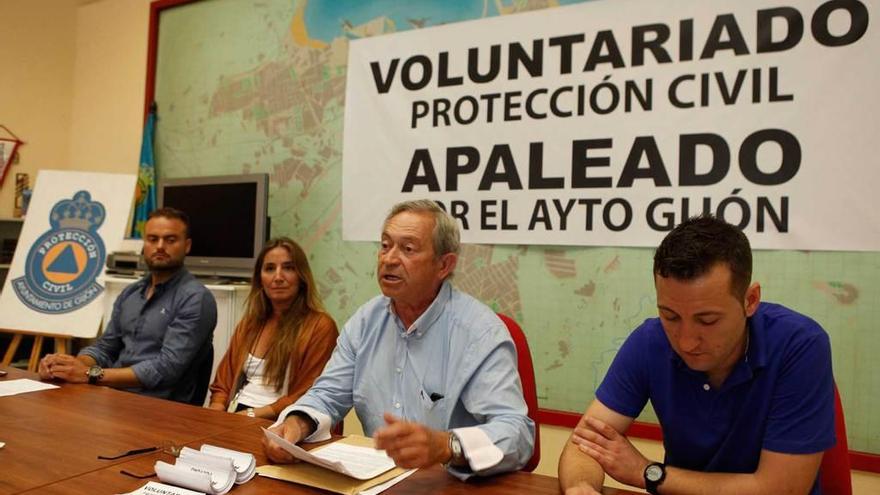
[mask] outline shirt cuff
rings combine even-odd
[[[153,389],[159,386],[162,381],[162,376],[156,369],[150,361],[142,361],[131,366],[131,369],[144,389]]]
[[[316,430],[310,435],[302,440],[307,443],[325,441],[331,438],[330,432],[331,424],[331,420],[330,416],[307,406],[301,406],[291,405],[283,410],[276,421],[272,426],[277,426],[284,422],[291,413],[295,411],[301,412],[309,416],[317,425]]]
[[[95,360],[97,365],[103,368],[109,368],[111,363],[106,363],[102,358],[102,356],[88,348],[86,348],[79,352],[77,357],[82,356],[86,356],[90,357]]]
[[[488,469],[498,464],[503,460],[504,454],[491,440],[487,434],[479,427],[467,427],[451,430],[459,439],[464,454],[472,471],[477,472]]]

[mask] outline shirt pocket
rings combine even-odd
[[[434,429],[443,430],[447,429],[447,412],[449,401],[442,392],[430,391],[423,387],[418,392],[418,409],[422,417],[420,421]]]

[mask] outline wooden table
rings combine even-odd
[[[0,452],[0,494],[17,493],[42,486],[130,460],[126,458],[110,461],[97,459],[98,455],[111,456],[133,449],[162,445],[165,441],[180,444],[191,443],[223,432],[254,425],[254,419],[152,398],[108,388],[82,384],[63,384],[61,388],[0,398],[0,440],[7,444]],[[9,375],[4,379],[27,378],[38,379],[36,374],[8,368]]]
[[[114,494],[130,492],[157,478],[139,479],[121,474],[121,470],[137,474],[150,474],[157,459],[171,463],[175,460],[169,453],[155,452],[114,460],[98,460],[96,455],[113,455],[133,449],[160,445],[166,442],[198,448],[204,443],[254,453],[258,465],[269,463],[260,446],[261,426],[270,425],[268,421],[190,406],[96,386],[64,384],[58,389],[0,398],[0,440],[7,444],[0,452],[0,495],[15,493],[73,495]],[[474,480],[462,483],[437,466],[422,470],[386,492],[390,495],[429,494],[559,494],[557,478],[521,472]],[[258,476],[246,484],[237,486],[230,493],[234,495],[297,494],[326,493],[307,487]],[[9,369],[8,379],[36,377],[31,373]],[[606,495],[626,495],[634,492],[605,488]]]

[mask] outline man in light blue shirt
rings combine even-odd
[[[378,257],[377,277],[383,294],[364,304],[347,322],[324,372],[306,394],[282,412],[272,430],[291,442],[327,440],[331,426],[342,419],[353,406],[367,434],[402,468],[420,468],[442,463],[459,479],[520,469],[532,457],[535,424],[528,418],[517,368],[516,350],[504,324],[490,308],[454,288],[449,281],[457,261],[460,240],[457,225],[435,202],[424,200],[397,204],[385,220]],[[268,457],[276,462],[292,462],[292,457],[273,442],[263,441]]]

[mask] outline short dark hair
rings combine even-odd
[[[688,219],[673,229],[663,240],[654,255],[654,274],[681,280],[692,280],[706,274],[718,263],[726,264],[731,272],[731,292],[738,297],[743,297],[751,281],[752,267],[752,254],[748,239],[740,229],[711,215],[704,215]]]
[[[163,207],[152,211],[148,215],[147,221],[157,217],[172,219],[176,219],[182,222],[185,227],[185,237],[190,238],[190,223],[189,216],[184,212],[175,208],[169,207]]]

